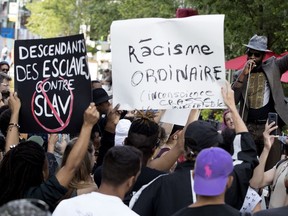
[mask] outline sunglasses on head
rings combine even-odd
[[[261,57],[262,53],[260,52],[251,52],[250,50],[248,51],[247,52],[248,57],[252,57],[253,55],[257,58]]]

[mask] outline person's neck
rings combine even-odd
[[[109,195],[118,197],[122,200],[124,199],[125,193],[121,188],[122,187],[117,187],[107,184],[103,182],[102,182],[98,190],[98,192],[106,195]]]
[[[224,196],[220,195],[218,196],[209,197],[207,196],[197,196],[197,201],[189,206],[190,207],[197,207],[209,205],[216,205],[225,204]]]

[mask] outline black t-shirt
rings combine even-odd
[[[56,206],[58,201],[66,194],[68,190],[59,183],[55,175],[52,175],[48,180],[44,182],[39,186],[30,188],[26,193],[25,192],[24,198],[33,198],[42,200],[48,204],[51,212],[52,211],[53,211]]]
[[[238,210],[228,205],[224,204],[220,204],[216,205],[209,205],[198,207],[192,207],[194,208],[187,207],[180,210],[171,216],[192,216],[190,215],[197,216],[212,216],[210,215],[217,216],[239,216],[240,214]]]
[[[288,212],[288,206],[283,207],[271,209],[263,210],[255,213],[253,216],[255,215],[256,216],[272,216],[270,215],[277,216],[287,216]]]

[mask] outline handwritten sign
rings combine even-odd
[[[83,115],[84,111],[88,106],[91,100],[91,91],[90,76],[86,59],[86,47],[83,35],[75,35],[73,36],[46,39],[28,40],[19,40],[15,41],[15,68],[14,66],[15,88],[21,101],[20,124],[20,128],[21,132],[28,133],[34,132],[63,133],[75,133],[79,132],[83,121]]]
[[[224,15],[207,15],[176,19],[170,19],[152,18],[115,21],[112,24],[111,29],[113,81],[113,104],[121,103],[121,109],[147,109],[147,107],[154,109],[162,109],[221,108],[225,107],[221,94],[219,80],[225,80],[225,65],[223,31]]]

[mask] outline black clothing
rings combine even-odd
[[[43,182],[40,186],[29,188],[27,192],[24,194],[24,198],[33,198],[42,200],[48,204],[51,212],[52,211],[53,211],[56,206],[58,201],[66,194],[68,190],[59,183],[56,177],[57,176],[51,176],[47,181]]]
[[[115,134],[104,130],[101,138],[100,143],[99,153],[97,158],[96,167],[95,169],[97,169],[97,167],[101,166],[103,162],[104,157],[108,150],[114,146],[115,140]]]
[[[154,169],[152,169],[148,167],[142,167],[141,172],[134,185],[131,191],[132,192],[127,193],[123,201],[126,205],[128,205],[133,194],[134,193],[138,191],[142,186],[147,184],[153,180],[157,177],[163,174],[165,174],[164,172]],[[99,166],[94,173],[94,180],[98,187],[100,187],[101,181],[101,174],[102,166]]]
[[[171,216],[212,216],[210,215],[217,216],[239,216],[240,214],[238,210],[231,207],[231,206],[224,204],[220,204],[216,205],[209,205],[197,207],[192,207],[194,208],[187,207],[180,210]]]
[[[48,161],[49,174],[49,178],[54,175],[55,175],[57,170],[59,166],[57,162],[56,158],[54,154],[49,152],[46,152],[46,156]]]
[[[192,186],[193,181],[191,173],[194,167],[193,163],[185,162],[172,174],[161,176],[144,188],[144,187],[135,194],[131,200],[129,206],[135,212],[142,216],[165,216],[170,215],[194,202],[196,196]],[[234,178],[232,185],[227,191],[225,196],[226,196],[225,202],[233,207],[237,209],[241,208],[246,195],[249,184],[249,181],[252,176],[254,168],[258,165],[258,162],[255,144],[251,136],[248,132],[237,134],[234,143],[234,153],[232,157],[234,161],[234,169],[232,174]]]
[[[288,206],[285,206],[283,207],[270,209],[264,210],[257,212],[252,216],[287,216],[288,210]]]

